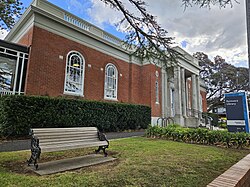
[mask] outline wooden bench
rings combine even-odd
[[[109,147],[109,142],[104,134],[98,131],[97,127],[75,127],[73,128],[35,128],[30,130],[31,138],[31,158],[27,161],[29,166],[33,162],[36,170],[38,167],[37,161],[40,157],[41,152],[52,152],[73,149],[90,147],[99,146],[99,148],[95,152],[97,153],[103,150],[104,155],[107,156],[105,149]]]

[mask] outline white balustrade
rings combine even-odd
[[[78,18],[73,16],[66,13],[64,13],[64,20],[78,27],[95,35],[102,38],[107,41],[116,45],[121,46],[121,40],[117,38],[94,26],[83,20],[78,19]],[[92,32],[93,31],[95,32]]]
[[[91,26],[86,22],[82,20],[80,20],[70,15],[66,14],[64,14],[64,20],[78,27],[79,27],[84,30],[89,31]]]
[[[120,40],[116,38],[111,35],[105,33],[104,35],[103,33],[103,38],[108,41],[119,46],[121,45],[121,40]]]

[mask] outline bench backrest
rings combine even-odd
[[[98,134],[98,129],[95,127],[74,127],[72,128],[37,128],[31,129],[35,138],[39,139],[39,145],[42,150],[42,152],[49,152],[63,150],[79,148],[86,147],[101,146],[108,145],[108,141],[100,141]]]

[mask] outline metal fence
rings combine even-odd
[[[25,93],[21,92],[14,92],[10,90],[0,90],[0,97],[6,95],[22,95]]]

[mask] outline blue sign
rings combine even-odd
[[[238,93],[231,93],[225,94],[225,104],[227,120],[227,127],[229,132],[245,132],[249,133],[249,122],[248,107],[246,93],[244,92],[240,92]]]

